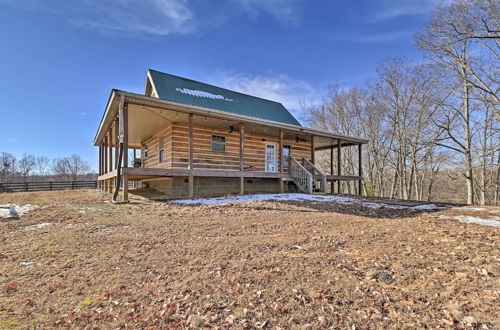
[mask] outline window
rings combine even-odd
[[[223,136],[219,136],[213,135],[212,138],[212,151],[221,151],[225,152],[225,143],[226,138]]]
[[[160,137],[159,142],[159,163],[163,163],[164,161],[164,138],[162,137]]]
[[[289,145],[283,145],[282,154],[282,164],[283,168],[288,168],[288,159],[290,155],[291,150],[291,146]]]
[[[163,163],[164,161],[164,152],[163,148],[159,150],[159,163]]]

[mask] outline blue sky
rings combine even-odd
[[[147,68],[151,68],[282,102],[296,114],[301,102],[314,103],[320,100],[330,85],[338,83],[349,86],[360,85],[373,76],[377,65],[386,57],[402,55],[416,61],[422,56],[414,47],[413,34],[425,24],[439,0],[224,0],[74,0],[0,0],[0,151],[7,151],[19,156],[24,152],[54,158],[77,153],[97,168],[97,151],[92,142],[111,88],[143,93]]]

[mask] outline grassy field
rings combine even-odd
[[[408,210],[369,209],[356,205],[337,205],[333,203],[293,202],[258,202],[221,206],[183,206],[151,201],[135,196],[132,204],[114,205],[108,202],[109,196],[97,191],[77,191],[0,194],[0,204],[39,205],[17,219],[0,219],[0,328],[48,326],[115,328],[121,326],[137,328],[155,327],[284,328],[332,328],[431,327],[500,328],[499,304],[500,300],[500,228],[463,223],[442,217],[460,214],[488,217],[499,209],[474,210],[458,209],[426,213]]]

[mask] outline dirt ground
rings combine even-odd
[[[136,196],[131,204],[115,205],[108,202],[109,196],[96,191],[76,191],[0,194],[0,204],[39,205],[17,219],[0,219],[0,328],[67,327],[133,328],[202,327],[231,328],[409,328],[426,327],[491,329],[500,328],[500,228],[464,223],[443,217],[457,214],[486,215],[499,209],[478,210],[454,209],[436,212],[403,210],[368,209],[355,205],[337,205],[333,203],[291,202],[258,202],[221,206],[183,206],[151,201]]]

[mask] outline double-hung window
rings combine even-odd
[[[220,151],[225,152],[226,137],[222,136],[213,135],[212,138],[212,143],[211,147],[212,151]]]

